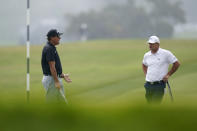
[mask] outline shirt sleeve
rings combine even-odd
[[[51,61],[55,61],[55,52],[52,48],[48,48],[46,52],[46,58],[47,62]]]
[[[146,61],[146,56],[145,54],[142,62],[146,67],[148,65]]]
[[[173,55],[174,54],[169,51],[167,57],[168,63],[171,64],[175,63],[175,62],[179,60]]]

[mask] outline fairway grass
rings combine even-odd
[[[197,130],[196,124],[197,112],[197,88],[196,84],[197,78],[197,41],[193,40],[161,40],[161,48],[167,49],[174,53],[179,60],[181,64],[179,69],[169,80],[175,100],[173,104],[170,100],[168,89],[161,105],[148,105],[145,100],[145,91],[143,86],[145,80],[141,65],[144,53],[148,51],[148,46],[145,40],[102,40],[98,41],[90,41],[83,43],[62,44],[57,47],[62,63],[64,73],[69,73],[73,82],[70,85],[64,82],[65,92],[70,105],[47,105],[45,102],[45,92],[41,82],[42,78],[42,72],[40,63],[41,59],[42,46],[31,46],[30,61],[30,103],[27,104],[26,97],[26,47],[22,46],[0,47],[0,112],[0,131],[23,130],[44,130],[48,131],[59,130],[114,130],[159,131],[165,131],[186,130],[190,131]]]

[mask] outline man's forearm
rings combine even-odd
[[[51,75],[52,75],[56,83],[57,81],[58,83],[58,79],[56,69],[52,68],[49,70],[51,71]]]
[[[53,77],[55,82],[58,82],[57,72],[55,68],[55,62],[51,61],[53,62],[49,62],[50,70],[51,74]]]
[[[180,65],[180,63],[178,61],[174,63],[171,69],[168,73],[169,77],[170,76],[176,72]]]
[[[145,76],[147,73],[147,65],[146,67],[143,63],[142,66],[144,74]]]

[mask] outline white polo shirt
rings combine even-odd
[[[154,54],[150,52],[152,51],[147,52],[144,56],[143,60],[143,64],[149,68],[147,68],[146,81],[153,82],[162,80],[164,76],[168,73],[168,69],[169,65],[176,62],[177,61],[178,61],[176,57],[169,51],[161,48],[159,48],[159,50]]]

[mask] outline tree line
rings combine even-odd
[[[66,15],[66,19],[70,22],[66,30],[66,35],[71,38],[76,39],[80,36],[80,27],[83,23],[87,24],[88,28],[88,38],[91,39],[126,38],[144,38],[151,35],[157,35],[161,37],[166,38],[172,37],[174,29],[174,25],[181,23],[185,23],[186,21],[184,10],[181,7],[181,2],[174,0],[144,0],[147,4],[144,6],[138,6],[135,4],[135,0],[128,0],[126,4],[121,5],[115,4],[109,5],[105,7],[99,11],[95,11],[93,10],[76,15],[71,15],[73,14]]]

